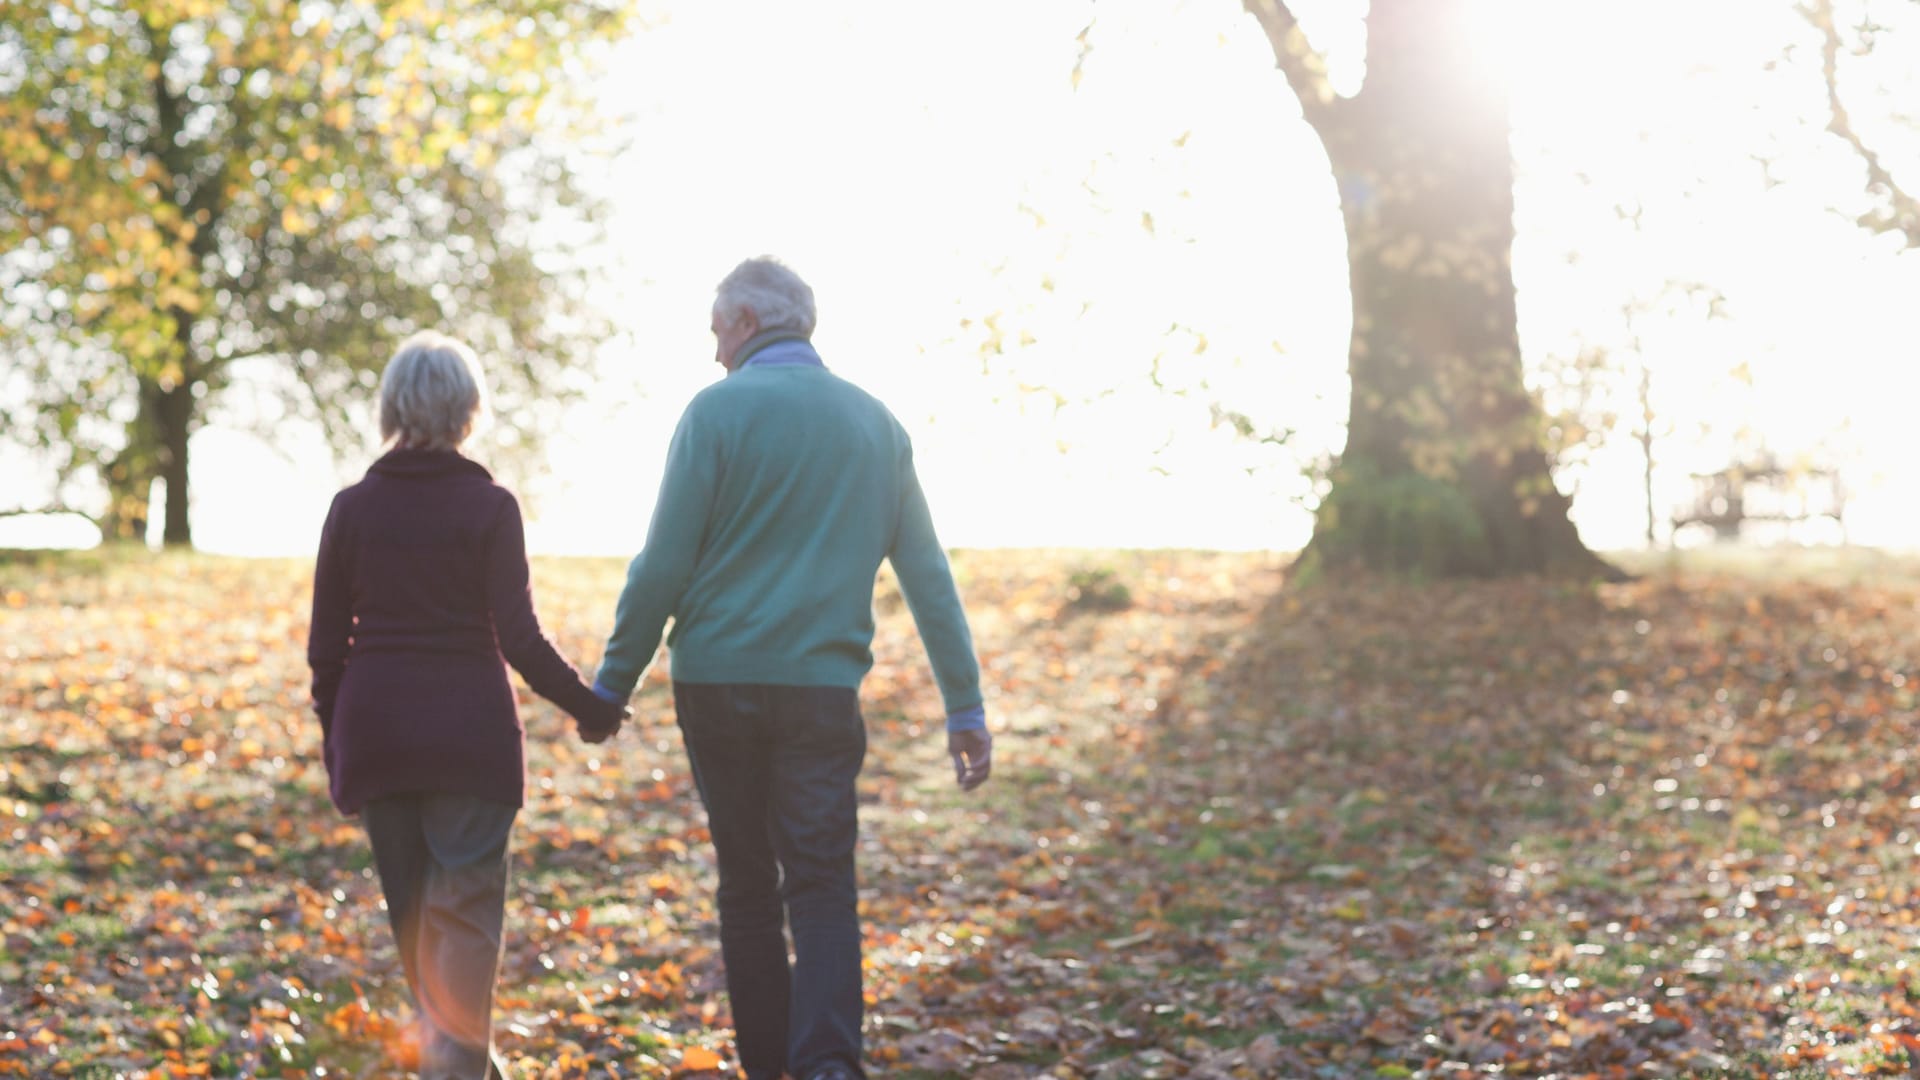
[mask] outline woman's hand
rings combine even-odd
[[[626,715],[624,715],[614,721],[613,725],[602,728],[593,728],[581,723],[578,728],[579,734],[583,742],[591,744],[599,744],[607,741],[620,730]],[[626,714],[631,714],[629,709]]]
[[[591,744],[604,743],[620,730],[625,720],[633,714],[628,706],[607,701],[597,696],[592,696],[591,701],[584,701],[575,715],[578,731],[582,741]]]

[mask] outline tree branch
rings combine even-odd
[[[101,517],[63,502],[55,502],[35,507],[26,507],[0,508],[0,519],[28,516],[51,515],[71,515],[80,517],[99,528],[102,523]]]
[[[1839,91],[1839,61],[1844,45],[1838,24],[1833,0],[1805,0],[1800,7],[1801,14],[1821,33],[1822,70],[1830,113],[1827,130],[1847,143],[1861,160],[1867,171],[1867,191],[1886,203],[1855,218],[1859,225],[1877,232],[1891,232],[1903,235],[1909,248],[1920,248],[1920,202],[1900,185],[1877,153],[1854,128]]]
[[[1298,98],[1307,121],[1318,130],[1332,117],[1338,101],[1329,82],[1325,57],[1312,47],[1294,15],[1283,0],[1243,0],[1243,7],[1257,19],[1267,36],[1279,68]]]

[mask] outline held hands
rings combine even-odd
[[[582,742],[592,744],[604,743],[620,730],[625,720],[631,716],[631,708],[620,707],[620,712],[612,721],[610,725],[602,727],[594,727],[582,722],[577,725]]]
[[[954,764],[957,783],[963,791],[971,791],[981,786],[989,777],[991,768],[992,736],[986,729],[948,732],[948,748]]]
[[[604,743],[620,730],[625,720],[632,715],[632,710],[626,705],[607,701],[595,695],[590,695],[591,700],[584,702],[575,715],[578,731],[582,741],[591,744]]]

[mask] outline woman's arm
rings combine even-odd
[[[623,706],[603,701],[582,681],[577,670],[563,657],[542,630],[534,608],[521,514],[516,498],[507,493],[489,536],[487,558],[487,599],[501,653],[536,693],[550,700],[575,717],[590,734],[616,726],[624,713]]]
[[[312,698],[323,730],[323,746],[330,737],[334,706],[352,645],[352,575],[346,540],[342,496],[335,496],[322,531],[315,568],[307,659],[312,671]]]

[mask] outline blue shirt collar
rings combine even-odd
[[[773,332],[765,335],[759,335],[745,343],[741,350],[747,357],[738,369],[752,366],[802,366],[825,367],[824,362],[808,340],[792,333]]]

